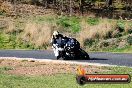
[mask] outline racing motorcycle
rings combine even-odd
[[[90,59],[89,56],[83,49],[79,48],[80,49],[77,49],[73,51],[70,50],[69,52],[66,48],[62,55],[64,59],[69,60],[86,60]]]
[[[52,45],[55,56],[59,56],[60,57],[56,59],[70,60],[86,60],[90,59],[88,54],[86,53],[88,52],[86,52],[82,49],[78,47],[79,48],[73,48],[73,46],[69,46],[67,43],[65,47],[60,47],[56,44],[54,44]]]

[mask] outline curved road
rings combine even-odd
[[[105,64],[116,65],[123,66],[127,66],[132,67],[132,53],[130,54],[113,53],[104,53],[100,52],[92,53],[90,51],[89,55],[91,59],[89,60],[77,60],[75,61],[84,62],[99,63]],[[0,50],[0,57],[13,57],[24,58],[28,58],[43,59],[50,59],[55,60],[55,57],[52,51],[48,50],[45,51],[41,50]]]

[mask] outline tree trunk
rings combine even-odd
[[[111,4],[112,6],[113,1],[114,0],[106,0],[106,5],[108,8]]]
[[[80,6],[79,6],[81,14],[85,13],[84,12],[83,8],[84,2],[84,0],[80,0],[80,4],[79,2]]]
[[[70,14],[68,15],[72,16],[72,0],[70,0]]]

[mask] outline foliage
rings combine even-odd
[[[4,11],[0,11],[0,15],[5,15],[5,12]]]
[[[60,17],[57,22],[57,24],[65,28],[67,28],[71,29],[72,34],[73,33],[76,33],[80,31],[80,27],[79,18],[75,17],[71,17],[63,16],[65,17]]]
[[[128,36],[127,40],[128,44],[132,45],[132,36]]]
[[[0,70],[6,71],[11,70],[14,68],[8,67],[0,67]]]
[[[16,3],[14,4],[21,4],[19,3],[25,4],[41,6],[46,8],[55,9],[56,14],[57,13],[60,13],[61,15],[62,12],[67,14],[70,15],[68,14],[72,15],[70,14],[76,14],[77,11],[80,15],[80,11],[82,14],[83,12],[87,12],[89,8],[90,9],[95,9],[93,8],[104,9],[105,11],[104,6],[107,6],[106,8],[110,8],[108,6],[110,6],[105,4],[111,4],[109,3],[113,0],[71,0],[73,1],[67,0],[5,0],[12,3],[12,4]],[[132,4],[131,3],[132,2],[128,1],[127,2],[124,0],[123,3],[116,1],[111,2],[113,3],[112,6],[116,8],[119,8],[119,10],[122,9],[126,8],[127,6],[128,5],[128,9],[129,8],[131,9],[130,5]],[[102,3],[103,2],[103,5],[101,4],[99,7],[99,3]],[[9,12],[11,11],[7,11],[5,12]],[[72,12],[70,11],[71,9],[72,11]],[[130,3],[129,4],[126,3]]]
[[[117,21],[117,25],[118,27],[120,32],[123,32],[124,31],[125,23],[123,20],[119,20]]]
[[[25,48],[29,49],[33,49],[33,47],[30,43],[26,42],[28,43],[25,43],[23,41],[19,40],[17,40],[16,36],[12,34],[11,35],[3,33],[0,33],[0,49],[19,49],[17,48],[21,49],[25,49]]]
[[[130,34],[132,34],[132,29],[129,29],[128,32]]]
[[[91,47],[95,42],[95,40],[91,39],[86,39],[84,42],[84,46],[88,46]]]
[[[0,74],[4,72],[5,71],[13,70],[13,68],[11,67],[0,67]]]
[[[107,51],[108,52],[112,52],[125,53],[131,53],[132,51],[132,46],[124,46],[126,47],[120,48],[114,47],[110,49],[109,48],[102,50],[106,52]]]
[[[132,34],[132,22],[130,21],[131,22],[126,22],[125,29],[128,34]]]
[[[50,23],[54,21],[54,18],[52,17],[40,16],[36,16],[38,17],[33,17],[33,21],[34,21],[39,24],[48,23]]]
[[[87,19],[87,23],[92,26],[95,25],[99,24],[99,18],[94,18],[90,17]]]
[[[9,40],[9,36],[8,35],[0,34],[0,48],[7,48],[5,47],[10,48],[8,46]]]

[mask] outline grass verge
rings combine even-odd
[[[28,76],[18,75],[8,74],[4,72],[10,70],[11,70],[13,69],[9,69],[11,67],[8,67],[8,69],[5,69],[7,67],[1,67],[0,72],[0,88],[107,88],[105,87],[110,88],[132,88],[132,83],[126,84],[87,84],[83,86],[80,86],[80,85],[76,83],[76,74],[72,74],[68,73],[64,74],[65,73],[56,74],[48,76],[43,75],[39,76]],[[106,74],[130,74],[132,77],[132,68],[128,67],[102,67],[105,69],[110,70],[106,72],[99,72],[98,75],[99,73]]]
[[[120,53],[132,53],[132,46],[127,46],[123,48],[116,48],[103,50],[103,52],[107,52]]]

